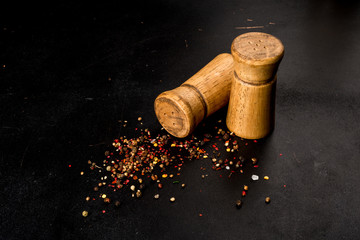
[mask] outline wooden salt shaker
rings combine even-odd
[[[202,120],[227,104],[229,99],[233,70],[233,58],[231,54],[224,53],[219,55],[193,76],[177,88],[162,93],[155,99],[154,106],[156,115],[161,125],[171,134],[177,137],[182,138],[188,136]]]
[[[249,32],[241,35],[234,39],[231,50],[234,60],[234,69],[232,85],[226,122],[228,129],[240,137],[248,139],[257,139],[262,138],[269,134],[274,128],[275,115],[275,101],[276,83],[277,79],[276,72],[284,54],[284,47],[280,40],[273,36],[265,33],[255,32]]]

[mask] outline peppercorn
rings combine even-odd
[[[259,180],[259,176],[257,175],[252,175],[251,178],[254,182],[255,181]]]
[[[240,209],[242,205],[242,201],[241,200],[237,200],[235,205],[237,209]]]
[[[158,178],[158,176],[156,175],[151,175],[151,179],[154,181],[156,181]]]
[[[267,204],[270,203],[271,200],[270,197],[266,197],[265,200],[265,201]]]
[[[139,190],[137,190],[136,195],[137,198],[140,198],[142,196],[142,192]]]
[[[83,217],[87,217],[88,215],[88,211],[83,211],[82,214]]]

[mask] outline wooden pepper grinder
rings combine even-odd
[[[154,106],[156,115],[161,125],[171,134],[177,137],[182,138],[188,136],[202,120],[227,104],[229,99],[233,70],[233,57],[229,54],[225,53],[219,55],[193,76],[177,88],[162,93],[155,99]]]
[[[276,72],[284,54],[284,47],[280,40],[273,36],[265,33],[255,32],[249,32],[241,35],[234,39],[231,48],[231,52],[234,59],[234,68],[231,92],[226,122],[228,129],[240,137],[248,139],[257,139],[262,138],[269,134],[274,128],[275,115],[275,101],[276,83],[277,79]]]

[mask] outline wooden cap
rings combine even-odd
[[[154,107],[156,115],[161,125],[172,135],[179,138],[183,138],[189,135],[195,128],[205,116],[206,112],[206,107],[202,98],[193,88],[185,86],[181,86],[175,89],[161,93],[156,99],[154,103]]]
[[[276,73],[281,60],[284,54],[284,47],[281,41],[277,38],[269,34],[258,32],[249,32],[241,35],[235,38],[230,49],[234,59],[234,70],[237,76],[242,80],[249,83],[258,84],[263,84],[272,80]]]

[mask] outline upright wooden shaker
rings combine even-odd
[[[277,79],[276,72],[284,54],[284,47],[280,40],[269,34],[257,32],[249,32],[241,35],[234,39],[231,48],[231,52],[234,59],[234,69],[226,123],[229,130],[235,133],[237,136],[248,139],[257,139],[262,138],[269,134],[274,128],[275,114],[275,103],[276,83]]]
[[[161,93],[156,99],[154,103],[154,107],[156,115],[161,125],[171,134],[177,137],[182,138],[188,136],[202,120],[227,104],[229,99],[233,70],[233,58],[231,54],[225,53],[219,55],[193,76],[181,85],[175,89]]]

